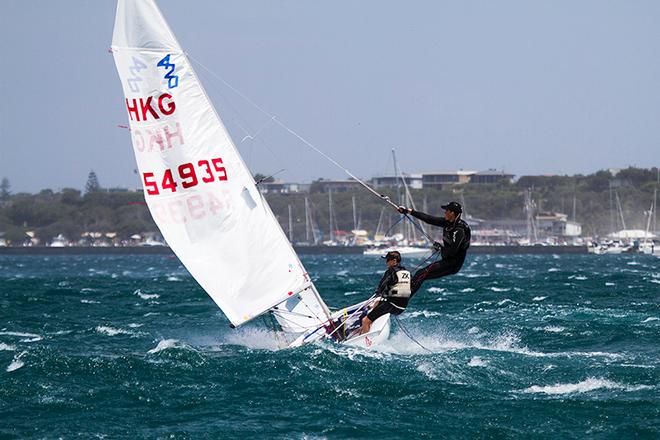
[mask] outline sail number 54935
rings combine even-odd
[[[166,169],[162,177],[156,175],[152,172],[147,172],[143,173],[143,182],[148,195],[159,195],[161,191],[168,190],[175,193],[179,184],[185,189],[196,186],[200,183],[211,183],[215,181],[224,181],[228,180],[226,171],[221,158],[215,158],[210,160],[199,160],[195,166],[193,163],[186,163],[178,166],[176,170]],[[178,178],[173,177],[176,174]]]

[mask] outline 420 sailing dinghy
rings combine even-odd
[[[143,184],[146,203],[165,240],[186,268],[236,327],[262,315],[271,313],[292,347],[326,338],[353,345],[369,347],[387,338],[390,330],[389,315],[385,315],[374,322],[368,335],[351,336],[351,332],[365,312],[367,301],[332,313],[322,299],[265,200],[259,192],[251,175],[173,33],[153,0],[118,0],[111,51],[122,83],[136,161]]]

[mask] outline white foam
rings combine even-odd
[[[545,326],[547,327],[540,328],[536,328],[536,330],[540,330],[551,333],[560,333],[564,331],[565,329],[564,327],[558,326]]]
[[[270,331],[262,329],[249,328],[245,328],[229,333],[224,340],[225,343],[234,345],[238,345],[253,349],[271,350],[274,351],[279,349],[278,342],[275,335]]]
[[[348,270],[341,270],[336,273],[337,276],[342,276],[342,277],[347,275],[348,274]]]
[[[607,282],[606,281],[605,286],[615,286],[615,283],[611,282]]]
[[[143,326],[143,324],[134,323],[130,323],[129,325],[128,323],[128,327],[133,328],[138,328]]]
[[[451,351],[470,349],[477,349],[497,352],[512,353],[525,356],[541,358],[556,358],[577,356],[592,357],[603,357],[611,359],[618,359],[623,356],[617,353],[599,352],[578,352],[574,351],[545,353],[534,351],[524,346],[519,346],[520,338],[515,334],[507,333],[488,340],[484,339],[481,335],[469,336],[459,339],[438,337],[436,333],[432,336],[412,334],[415,338],[424,348],[420,347],[401,332],[396,332],[384,345],[375,348],[385,352],[403,354],[426,354],[430,351],[434,353],[441,353]]]
[[[484,367],[488,365],[488,361],[483,360],[483,359],[478,356],[473,356],[467,365],[471,367]]]
[[[41,336],[37,334],[20,332],[4,331],[0,333],[0,335],[14,336],[26,338],[27,339],[23,339],[19,341],[21,342],[34,342],[42,340],[42,336]]]
[[[431,287],[426,290],[430,293],[438,293],[442,292],[446,290],[445,288],[433,287]]]
[[[642,323],[653,322],[651,321],[656,321],[660,320],[660,318],[656,317],[649,317],[642,321]]]
[[[357,346],[349,346],[333,343],[324,343],[323,346],[326,350],[340,356],[345,357],[352,361],[358,361],[363,358],[370,359],[383,359],[390,356],[389,352],[382,350],[383,347],[378,346],[367,349]],[[313,355],[317,356],[324,352],[321,350],[313,352]]]
[[[465,288],[461,290],[462,293],[466,293],[473,292],[476,290],[472,288]]]
[[[480,329],[478,327],[474,326],[469,329],[468,328],[468,333],[471,334],[476,334],[480,332]]]
[[[576,383],[557,384],[545,386],[541,386],[535,385],[523,390],[522,393],[537,393],[551,395],[560,395],[580,393],[584,393],[600,389],[615,389],[627,391],[636,391],[653,387],[646,385],[638,385],[634,386],[622,384],[601,378],[587,378],[586,380]]]
[[[98,326],[94,329],[98,332],[109,336],[114,336],[122,334],[132,334],[132,332],[126,330],[120,329],[115,328],[107,326]]]
[[[507,292],[511,290],[510,288],[506,288],[490,287],[489,289],[494,292]]]
[[[549,272],[557,272],[561,270],[558,268],[553,267],[551,268],[550,268],[546,271]]]
[[[533,298],[533,301],[542,301],[546,299],[548,297],[546,296],[537,296]]]
[[[581,281],[589,279],[585,276],[579,275],[572,275],[567,278],[569,279],[573,279]]]
[[[359,291],[348,291],[350,292],[345,292],[344,294],[345,296],[349,296],[354,295],[360,293]]]
[[[181,345],[180,341],[176,339],[165,339],[160,341],[159,341],[156,347],[148,351],[149,354],[153,354],[167,349],[176,347]]]
[[[174,276],[168,276],[166,281],[175,282],[181,281],[181,278]]]
[[[100,304],[100,302],[98,301],[83,299],[79,302],[86,304]]]
[[[142,299],[146,300],[159,298],[161,296],[158,294],[147,294],[142,292],[141,289],[138,289],[133,292]]]
[[[0,351],[15,351],[16,349],[16,347],[12,345],[9,345],[4,343],[0,343]]]
[[[427,377],[430,379],[434,380],[439,379],[437,375],[434,371],[433,365],[427,362],[421,362],[416,368],[416,370],[422,373]]]

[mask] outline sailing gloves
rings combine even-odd
[[[403,206],[399,206],[397,209],[399,213],[404,214],[410,214],[412,211],[412,209],[407,208]]]
[[[437,252],[441,251],[442,245],[442,243],[435,241],[434,240],[432,247],[432,249],[436,252]]]

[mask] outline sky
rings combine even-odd
[[[600,169],[660,166],[660,1],[555,0],[541,1],[433,1],[184,0],[159,0],[159,6],[188,55],[252,173],[271,174],[284,169],[278,176],[286,181],[308,182],[317,178],[343,178],[347,175],[277,126],[217,78],[221,78],[360,177],[392,173],[391,149],[395,147],[400,168],[407,173],[458,170],[503,169],[517,175],[590,173]],[[103,187],[140,187],[128,131],[117,126],[128,123],[121,86],[109,49],[114,21],[114,0],[0,0],[0,176],[9,178],[13,192],[83,187],[90,169],[96,172]]]

